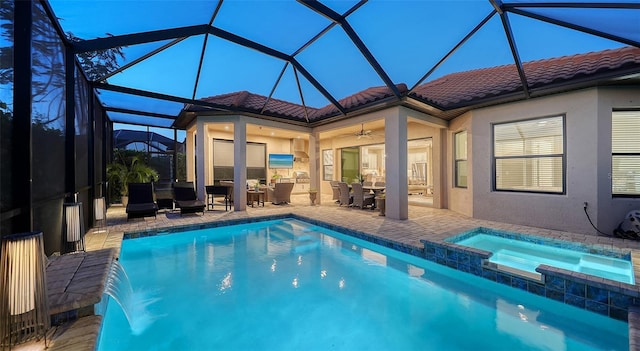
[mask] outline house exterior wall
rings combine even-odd
[[[611,110],[616,109],[640,109],[640,86],[634,89],[614,87],[598,88],[597,109],[599,117],[597,123],[598,140],[597,155],[598,160],[597,183],[597,207],[588,206],[588,210],[593,221],[600,230],[606,233],[611,233],[618,225],[629,211],[640,209],[640,197],[632,198],[612,197],[611,192],[612,187],[611,180],[612,159],[611,154]],[[640,131],[637,131],[639,139]]]
[[[469,187],[465,189],[448,187],[449,209],[477,218],[581,233],[596,234],[583,211],[583,203],[588,202],[588,210],[594,224],[605,233],[611,233],[629,209],[640,208],[639,200],[612,198],[610,177],[611,161],[611,112],[613,108],[636,107],[640,105],[640,88],[592,88],[579,91],[532,99],[525,101],[478,109],[466,114],[451,121],[447,139],[451,149],[453,144],[453,133],[467,128],[468,138]],[[493,191],[493,147],[492,124],[558,115],[565,115],[565,194],[548,194],[517,192]],[[446,152],[447,181],[453,185],[453,150]]]
[[[440,164],[443,165],[442,174],[443,187],[446,189],[448,208],[452,210],[468,216],[473,217],[473,191],[474,187],[473,174],[474,167],[472,165],[474,158],[472,150],[473,133],[471,119],[471,113],[467,113],[451,121],[449,128],[446,132],[446,136],[443,147],[445,151],[444,155],[446,155],[445,161]],[[463,188],[455,187],[454,142],[454,134],[467,130],[467,162],[468,166],[467,181],[467,188]]]

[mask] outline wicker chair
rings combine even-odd
[[[174,199],[176,207],[180,209],[180,215],[188,213],[195,213],[200,212],[204,215],[206,204],[204,201],[198,199],[195,190],[193,182],[179,182],[174,185]]]
[[[337,203],[339,203],[340,189],[339,191],[338,183],[340,182],[336,181],[330,181],[330,183],[332,190],[332,200],[333,200]]]
[[[345,205],[350,206],[351,203],[353,199],[352,194],[351,194],[347,183],[345,182],[339,182],[338,184],[340,193],[339,200],[339,202],[340,206]]]
[[[352,207],[358,207],[363,209],[367,206],[373,207],[374,203],[374,198],[373,194],[369,194],[369,192],[364,192],[362,183],[352,183],[352,194],[353,200]]]
[[[291,202],[290,196],[293,189],[295,183],[276,183],[274,187],[270,187],[266,190],[269,192],[268,197],[272,203],[277,205],[282,204],[287,204]]]
[[[129,183],[128,186],[129,201],[126,207],[127,221],[133,218],[156,217],[157,215],[158,207],[154,200],[154,192],[152,183]]]

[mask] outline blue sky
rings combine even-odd
[[[488,0],[444,1],[371,0],[347,18],[349,23],[393,81],[412,86],[493,9]],[[203,50],[204,36],[195,36],[184,40],[163,52],[109,79],[109,83],[188,98],[192,97],[197,82],[196,98],[244,90],[268,96],[284,66],[282,61],[213,36],[208,37],[200,78],[196,79],[200,55]],[[215,8],[216,1],[188,1],[52,0],[51,4],[64,30],[86,39],[101,37],[107,33],[118,35],[208,23]],[[294,1],[229,1],[224,2],[214,22],[214,26],[291,55],[311,38],[331,23],[327,19]],[[339,25],[334,28],[295,57],[335,99],[340,99],[370,87],[384,84]],[[521,59],[527,61],[619,47],[623,44],[510,13],[508,15]],[[428,80],[453,72],[514,63],[499,16],[494,17],[445,62]],[[614,11],[576,10],[557,9],[544,13],[560,18],[571,19],[581,24],[597,25],[598,29],[622,33],[634,27],[629,22],[639,18],[637,13]],[[149,110],[159,109],[165,113],[177,114],[181,104],[169,104],[117,94],[109,94],[106,104],[116,106],[148,106]],[[297,103],[301,101],[293,69],[289,66],[274,93],[273,97]],[[300,74],[300,82],[306,105],[320,108],[330,103]],[[126,58],[123,65],[169,41],[125,47]],[[323,2],[340,14],[357,2],[344,0]],[[592,23],[595,17],[603,23]]]

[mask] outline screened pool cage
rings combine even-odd
[[[640,47],[640,1],[603,2],[503,1],[173,1],[147,2],[101,1],[71,2],[63,0],[39,1],[4,0],[0,4],[0,86],[2,173],[0,179],[1,235],[42,230],[46,255],[62,251],[64,203],[82,202],[82,219],[87,230],[100,221],[95,199],[106,197],[106,204],[112,202],[107,187],[106,165],[114,160],[113,149],[133,149],[147,153],[164,180],[180,178],[178,155],[185,149],[185,132],[195,115],[189,111],[204,111],[211,117],[235,115],[284,123],[308,129],[357,117],[379,104],[405,106],[447,122],[474,107],[499,102],[503,97],[496,95],[466,100],[462,97],[446,99],[420,87],[439,78],[457,72],[511,65],[521,85],[508,95],[511,100],[526,99],[566,87],[556,81],[533,87],[525,62],[627,46]],[[263,97],[256,103],[225,100],[225,94],[238,93]],[[296,107],[286,111],[271,108],[286,101]],[[352,96],[362,97],[355,104]]]

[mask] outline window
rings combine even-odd
[[[565,163],[564,154],[564,116],[559,116],[542,118],[494,125],[493,131],[494,143],[494,190],[553,193],[564,194],[565,175],[564,168]]]
[[[612,168],[611,172],[612,184],[612,194],[615,196],[636,196],[640,195],[640,138],[638,138],[638,130],[640,130],[640,111],[614,111],[612,114]]]
[[[323,180],[328,181],[334,180],[333,179],[333,152],[332,148],[327,150],[323,150]]]
[[[454,134],[454,175],[455,179],[454,183],[455,187],[463,188],[467,188],[467,131],[462,131]]]

